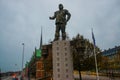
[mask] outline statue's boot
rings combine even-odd
[[[57,37],[55,37],[54,41],[56,41],[60,38]]]
[[[57,32],[55,33],[55,37],[54,41],[59,40],[59,32]]]
[[[64,33],[62,33],[62,40],[66,40],[66,34]]]

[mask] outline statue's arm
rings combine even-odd
[[[71,15],[67,9],[66,11],[67,17],[66,21],[68,22],[70,20],[71,16]]]
[[[54,20],[56,17],[56,13],[54,13],[54,16],[50,17],[49,18],[49,19]]]

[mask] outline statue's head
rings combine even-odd
[[[59,4],[59,10],[62,10],[63,9],[63,5],[61,4]]]

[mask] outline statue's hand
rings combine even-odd
[[[49,19],[52,19],[52,17],[49,17]]]

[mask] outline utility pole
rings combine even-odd
[[[0,80],[1,80],[2,75],[1,72],[1,67],[0,69]]]
[[[23,47],[22,58],[22,67],[21,76],[22,80],[23,80],[23,71],[24,59],[24,48],[25,44],[23,43],[22,42]]]
[[[23,71],[23,67],[24,59],[24,43],[22,43],[23,47],[22,58],[22,69]]]

